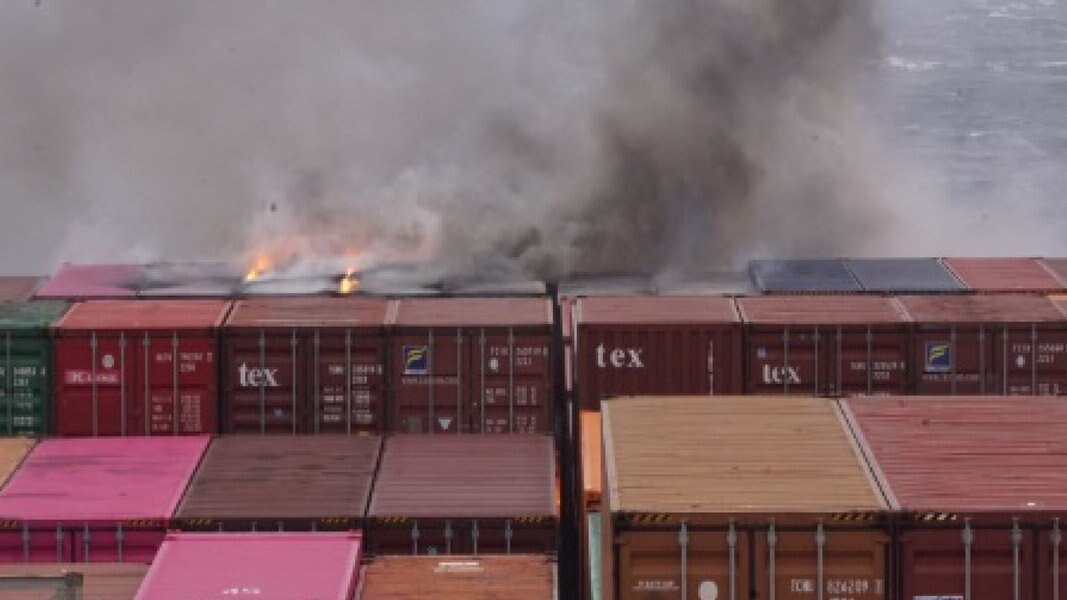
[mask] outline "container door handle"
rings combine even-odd
[[[769,556],[768,566],[769,600],[775,600],[776,596],[776,550],[778,539],[774,521],[772,519],[767,535],[767,540]]]
[[[969,517],[965,522],[965,526],[962,535],[962,540],[964,547],[964,600],[971,600],[971,577],[972,555],[972,548],[974,541],[974,534]]]
[[[736,600],[737,549],[738,536],[734,522],[731,518],[727,535],[729,571],[728,575],[729,591],[729,600]]]
[[[678,535],[678,542],[680,550],[680,596],[681,600],[687,600],[688,574],[688,557],[689,535],[687,525],[683,520]]]
[[[815,539],[817,550],[817,600],[823,600],[825,587],[824,576],[824,558],[826,539],[826,534],[824,530],[822,522],[819,522],[817,526],[816,535]]]

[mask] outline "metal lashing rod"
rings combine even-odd
[[[680,550],[680,565],[681,573],[680,582],[681,598],[684,600],[688,597],[687,589],[688,577],[688,557],[689,535],[686,522],[682,521],[678,535],[678,542]]]
[[[965,519],[965,526],[962,535],[962,540],[964,547],[964,600],[971,600],[971,576],[972,554],[972,548],[974,541],[974,533],[971,524],[971,518]]]
[[[776,596],[776,550],[778,539],[774,522],[772,519],[767,535],[767,540],[769,555],[768,568],[769,590],[769,600],[775,600]]]
[[[1013,600],[1020,600],[1020,547],[1023,537],[1021,529],[1019,527],[1019,520],[1016,516],[1013,520],[1011,536],[1013,551]]]
[[[736,554],[738,538],[734,520],[730,519],[727,536],[727,540],[729,560],[729,573],[728,577],[729,583],[729,600],[736,600],[736,581],[737,561]]]

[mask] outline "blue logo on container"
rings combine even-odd
[[[429,348],[426,346],[403,346],[404,362],[405,367],[404,372],[405,375],[429,375]]]
[[[925,371],[929,373],[951,373],[952,363],[951,348],[949,343],[945,342],[926,342],[925,347]]]

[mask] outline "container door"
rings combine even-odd
[[[869,327],[860,329],[840,329],[834,332],[831,342],[827,347],[832,367],[826,392],[830,395],[892,395],[906,394],[908,390],[907,363],[908,355],[908,338],[903,332]]]
[[[166,532],[160,524],[156,522],[155,526],[136,525],[119,527],[110,524],[105,526],[97,525],[70,528],[73,544],[74,562],[111,563],[122,562],[151,563],[163,542]]]
[[[227,430],[232,433],[303,433],[303,416],[299,386],[303,385],[306,370],[299,356],[300,344],[296,331],[272,332],[261,330],[255,333],[234,335],[227,343],[226,381],[229,399],[226,411]]]
[[[867,531],[812,531],[756,532],[757,562],[754,575],[757,592],[756,598],[790,600],[810,599],[820,597],[830,600],[882,600],[886,593],[886,539],[881,533]]]
[[[901,540],[903,592],[906,599],[938,598],[980,600],[1010,600],[1031,598],[1034,568],[1031,531],[1021,531],[1016,534],[1006,529],[974,529],[969,560],[965,551],[965,534],[961,529],[911,531],[904,534]]]
[[[137,382],[133,359],[134,342],[123,335],[91,333],[84,335],[60,338],[56,342],[57,380],[56,403],[56,433],[65,436],[99,436],[126,435],[129,411],[136,398],[135,386]]]
[[[144,334],[141,340],[138,371],[141,376],[139,389],[141,401],[130,412],[132,417],[128,427],[131,432],[147,435],[170,435],[215,433],[217,429],[216,341],[209,337],[182,335],[175,332],[170,334]]]
[[[355,330],[348,330],[341,334],[316,331],[311,334],[311,411],[311,431],[318,433],[379,433],[382,427],[384,380],[384,344],[379,336],[370,337]]]
[[[4,332],[3,337],[3,348],[0,352],[0,435],[16,436],[23,435],[40,435],[48,432],[49,422],[47,408],[50,392],[51,375],[50,371],[51,349],[48,340],[42,335],[30,337]]]
[[[827,348],[837,342],[831,329],[796,329],[786,328],[772,331],[755,331],[749,335],[748,393],[770,395],[780,394],[825,395],[829,390],[827,356]]]
[[[439,433],[446,434],[467,433],[469,416],[464,409],[470,406],[463,385],[463,378],[468,376],[470,361],[465,361],[464,336],[458,329],[429,330],[427,335],[393,337],[394,396],[391,430],[398,433]]]
[[[619,534],[623,538],[618,557],[618,597],[624,600],[693,600],[710,598],[720,600],[749,598],[748,577],[748,551],[747,536],[740,532],[732,549],[726,532],[658,531],[654,532],[628,532]]]
[[[982,328],[948,328],[920,331],[916,333],[912,350],[913,366],[916,393],[922,395],[969,395],[998,394],[994,369],[995,337],[990,329]]]
[[[476,433],[549,433],[553,431],[551,419],[552,393],[552,363],[549,355],[550,341],[548,336],[515,333],[511,330],[483,330],[471,335],[467,347],[471,354],[473,368],[469,381],[472,386],[469,430]]]
[[[15,521],[4,521],[0,530],[0,564],[29,563],[68,563],[74,561],[73,548],[73,537],[71,532],[54,527],[29,525]]]
[[[998,340],[996,369],[998,374],[999,393],[1007,395],[1058,395],[1067,393],[1067,333],[1059,329],[1045,329],[1035,326],[1021,328],[1002,328],[997,331]]]

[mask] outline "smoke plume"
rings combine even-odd
[[[576,271],[702,269],[738,266],[751,256],[859,253],[881,230],[885,176],[867,114],[868,74],[878,49],[869,0],[625,0],[608,5],[592,0],[340,1],[174,2],[28,0],[0,5],[0,203],[5,219],[0,270],[46,270],[58,261],[228,258],[243,263],[266,251],[278,262],[344,269],[391,261],[428,260],[458,271],[477,269],[554,276]]]

